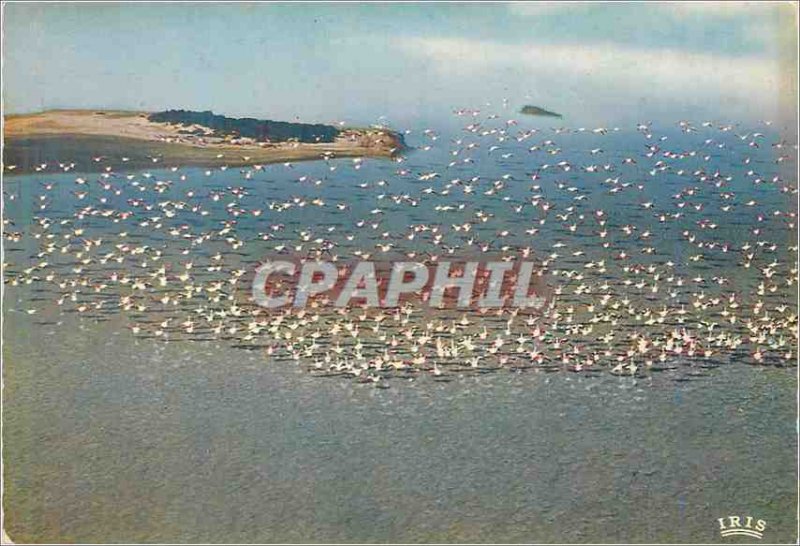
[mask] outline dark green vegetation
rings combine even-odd
[[[153,122],[164,122],[185,125],[200,125],[212,129],[216,137],[245,137],[260,141],[282,142],[292,140],[309,143],[320,142],[333,142],[339,132],[335,127],[328,125],[284,122],[251,118],[233,118],[215,114],[211,111],[168,110],[149,114],[148,119]]]
[[[535,106],[529,105],[524,105],[520,111],[520,113],[528,115],[538,116],[555,117],[560,118],[563,116],[561,114],[554,112]]]

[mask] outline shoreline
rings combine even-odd
[[[346,129],[332,142],[288,142],[241,144],[218,142],[200,144],[186,141],[179,125],[149,122],[145,113],[84,110],[59,110],[33,114],[13,115],[5,117],[3,161],[4,175],[28,174],[43,170],[50,172],[64,171],[97,172],[111,166],[117,171],[146,167],[194,166],[238,166],[296,161],[307,161],[347,157],[392,158],[406,148],[401,135],[387,129]]]

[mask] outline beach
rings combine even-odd
[[[88,161],[89,155],[93,158],[107,156],[116,157],[126,169],[171,164],[206,166],[265,164],[281,162],[312,160],[335,157],[368,157],[391,158],[403,147],[402,138],[392,131],[383,129],[347,129],[332,142],[318,142],[232,143],[219,139],[200,139],[186,133],[179,125],[149,121],[145,112],[90,110],[52,110],[41,113],[5,116],[5,174],[33,171],[44,162],[68,163],[78,158],[74,169],[95,172],[102,169],[98,161]]]

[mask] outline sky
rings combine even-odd
[[[504,3],[306,3],[128,3],[104,4],[92,3],[7,3],[4,10],[3,95],[5,112],[20,113],[55,108],[104,108],[150,110],[177,108],[210,110],[228,115],[322,122],[424,124],[446,119],[455,108],[501,109],[505,99],[510,114],[527,103],[564,113],[565,120],[580,124],[620,124],[654,120],[785,121],[793,126],[797,99],[797,4],[792,2]]]

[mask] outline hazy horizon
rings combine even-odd
[[[4,105],[7,113],[23,113],[56,108],[155,110],[183,108],[291,121],[406,124],[443,122],[455,108],[481,108],[495,112],[505,101],[510,115],[527,103],[564,113],[564,124],[628,124],[644,121],[674,122],[680,119],[754,122],[766,118],[793,127],[797,100],[796,3],[695,2],[647,4],[552,3],[468,4],[197,4],[188,9],[186,4],[6,4],[4,11]]]

